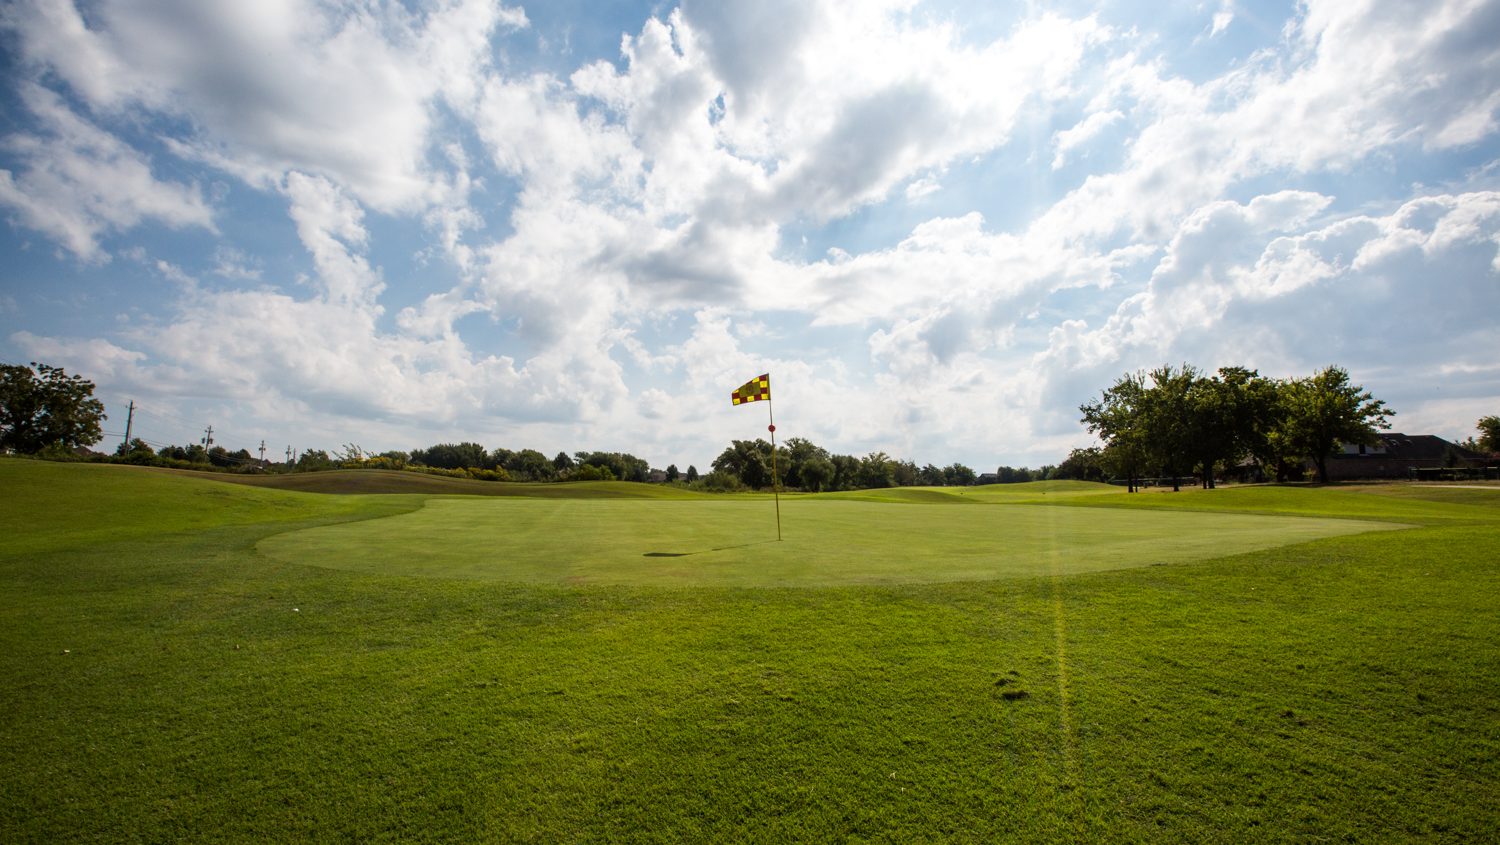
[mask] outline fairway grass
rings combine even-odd
[[[387,518],[281,533],[260,542],[259,551],[281,561],[388,575],[413,575],[538,583],[750,587],[922,583],[1041,576],[1188,562],[1332,536],[1403,527],[1393,523],[1238,514],[1008,506],[955,507],[938,504],[896,504],[820,497],[791,500],[781,503],[782,541],[777,541],[771,501],[734,499],[682,502],[432,499],[419,511]]]
[[[1130,496],[1106,491],[966,491],[993,501],[958,505],[784,497],[788,548],[814,530],[848,535],[819,554],[868,538],[843,558],[903,559],[921,546],[949,549],[903,566],[941,570],[946,558],[990,537],[989,566],[1029,542],[1056,549],[1057,567],[980,580],[783,587],[769,574],[748,588],[653,574],[652,566],[712,567],[698,546],[774,534],[770,500],[760,497],[625,501],[318,494],[247,487],[135,469],[0,461],[0,842],[1493,842],[1500,838],[1500,505],[1491,491],[1263,487]],[[1147,557],[1109,544],[1105,525],[1152,545],[1173,529],[1208,538],[1250,517],[1274,534],[1325,521],[1356,532],[1221,554],[1198,552],[1165,565],[1070,571],[1073,557]],[[369,542],[370,568],[332,568],[297,544],[375,530],[402,547],[405,563]],[[634,562],[638,583],[579,583],[548,568],[598,557],[604,574]],[[421,571],[424,546],[485,563],[473,578]],[[545,558],[513,555],[518,529]],[[1367,521],[1409,528],[1369,532]]]

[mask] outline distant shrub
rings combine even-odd
[[[691,489],[703,492],[741,492],[749,489],[739,478],[730,472],[716,470],[705,475],[688,485]]]
[[[611,481],[616,480],[615,474],[609,467],[591,464],[579,464],[567,476],[565,480],[570,481]]]
[[[504,468],[499,467],[492,469],[484,469],[468,468],[466,471],[469,477],[477,480],[490,481],[510,481],[510,476]]]

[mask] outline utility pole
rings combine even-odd
[[[290,465],[292,458],[292,449],[289,444],[286,448],[286,464]]]
[[[202,442],[205,449],[213,445],[214,441],[212,437],[213,432],[213,428],[210,424],[206,429],[206,432]]]
[[[124,448],[128,450],[130,443],[133,419],[133,413],[134,407],[133,400],[131,400],[128,409],[127,424],[124,439]]]
[[[264,438],[261,442],[259,450],[261,463],[264,464],[265,462],[265,456],[266,448],[265,441]]]

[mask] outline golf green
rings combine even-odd
[[[434,498],[414,512],[365,521],[316,527],[267,537],[258,544],[259,551],[280,561],[371,573],[532,583],[711,586],[814,586],[975,581],[1117,569],[1202,560],[1334,536],[1402,528],[1393,523],[1265,515],[1013,505],[957,506],[798,498],[781,501],[782,540],[778,542],[771,500],[643,501]]]

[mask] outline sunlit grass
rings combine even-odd
[[[554,506],[557,502],[434,500],[402,496],[311,496],[121,471],[0,461],[5,535],[0,569],[0,838],[7,842],[236,841],[975,841],[1489,841],[1500,824],[1500,713],[1492,680],[1500,673],[1500,522],[1491,506],[1378,491],[1284,489],[1265,496],[1179,495],[1175,514],[1139,495],[1106,509],[1021,504],[969,507],[805,500],[864,521],[991,511],[1053,513],[1059,550],[1088,518],[1219,518],[1212,508],[1275,510],[1268,528],[1285,527],[1297,511],[1425,526],[1342,536],[1166,565],[1067,574],[1065,554],[1046,573],[987,581],[804,588],[533,584],[353,571],[256,552],[291,529],[395,525],[426,513],[432,525],[480,537],[475,554],[511,542],[500,519],[484,530],[462,524],[488,505]],[[897,558],[922,536],[916,530],[907,545],[873,545],[859,554]],[[631,503],[596,501],[595,522],[632,518],[608,510]],[[728,506],[770,510],[754,497]],[[696,502],[636,502],[647,510]]]

